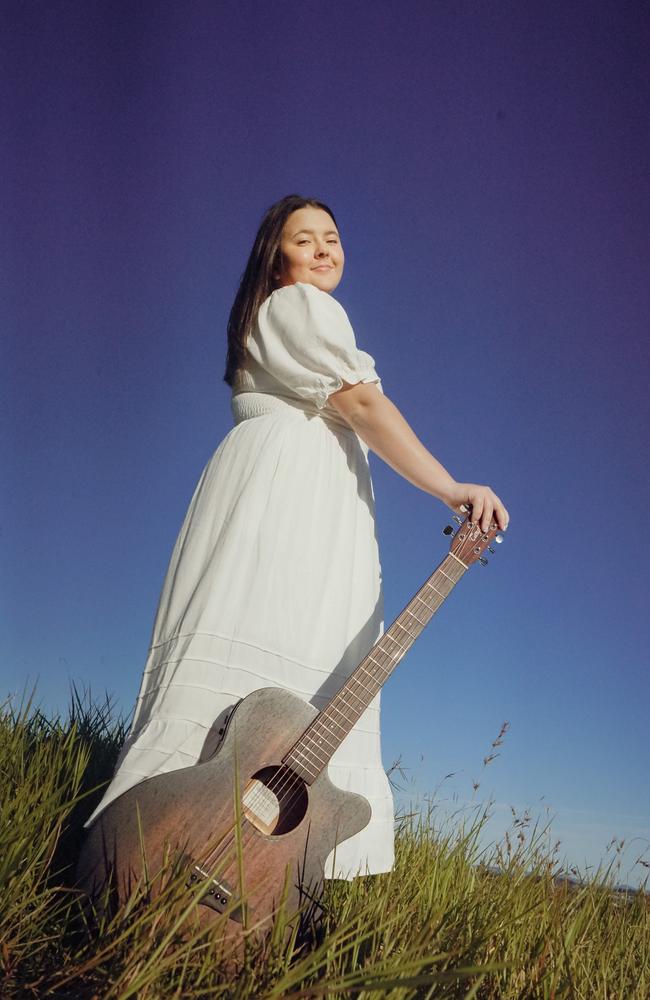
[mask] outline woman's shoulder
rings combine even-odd
[[[296,282],[276,289],[264,301],[258,311],[252,337],[258,339],[261,345],[269,346],[279,340],[286,344],[293,341],[304,351],[306,334],[313,347],[318,346],[337,351],[355,352],[357,348],[354,331],[344,307],[327,292],[305,282]]]

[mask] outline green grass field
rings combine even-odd
[[[557,883],[558,867],[537,831],[517,830],[487,852],[478,845],[487,810],[437,826],[435,807],[425,816],[402,817],[398,822],[395,868],[389,875],[326,884],[326,917],[317,940],[308,947],[283,933],[280,923],[266,942],[250,942],[240,968],[234,969],[230,946],[221,939],[218,923],[199,930],[193,920],[197,904],[173,878],[151,904],[143,890],[117,911],[103,916],[89,910],[72,886],[72,873],[84,822],[101,795],[100,787],[108,780],[125,733],[123,720],[115,717],[109,704],[91,703],[73,692],[68,718],[49,719],[29,704],[5,704],[0,713],[1,822],[0,867],[0,997],[89,998],[245,998],[353,997],[424,998],[583,998],[587,1000],[648,1000],[650,996],[650,903],[646,893],[615,894],[612,867],[577,888]]]

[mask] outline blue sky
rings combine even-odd
[[[648,404],[648,11],[639,3],[575,3],[336,3],[323,7],[289,3],[8,4],[4,10],[2,297],[2,627],[0,667],[4,695],[35,682],[43,706],[65,708],[71,679],[130,711],[138,688],[162,582],[178,529],[202,469],[232,423],[224,371],[226,320],[259,222],[268,205],[290,192],[320,198],[335,211],[346,255],[345,274],[334,295],[346,307],[360,347],[373,355],[385,389],[425,444],[459,480],[490,483],[512,515],[506,540],[486,568],[473,567],[388,682],[383,695],[384,764],[400,757],[409,779],[403,801],[436,793],[441,814],[477,797],[495,801],[494,838],[524,809],[548,817],[568,864],[597,866],[613,837],[625,839],[619,880],[637,884],[649,871],[637,859],[650,860],[650,769],[648,765],[647,456]],[[446,553],[447,510],[372,457],[388,625]],[[500,756],[484,769],[483,759],[504,720],[510,724]]]

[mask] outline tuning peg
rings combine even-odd
[[[449,525],[446,526],[446,527],[442,529],[442,533],[447,536],[451,534],[453,534],[454,530],[453,526]]]
[[[458,525],[461,525],[462,523],[462,519],[457,515],[453,515],[452,518]]]
[[[479,557],[478,561],[479,561],[481,565],[485,566],[488,565],[488,560],[482,557]]]
[[[495,542],[499,544],[503,542],[503,540],[504,540],[502,535],[497,535],[494,540]]]
[[[492,554],[495,554],[495,550],[490,546],[487,546],[488,551]]]

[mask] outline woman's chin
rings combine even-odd
[[[309,282],[319,289],[330,293],[338,284],[340,280],[340,276],[334,271],[328,272],[312,272]]]

